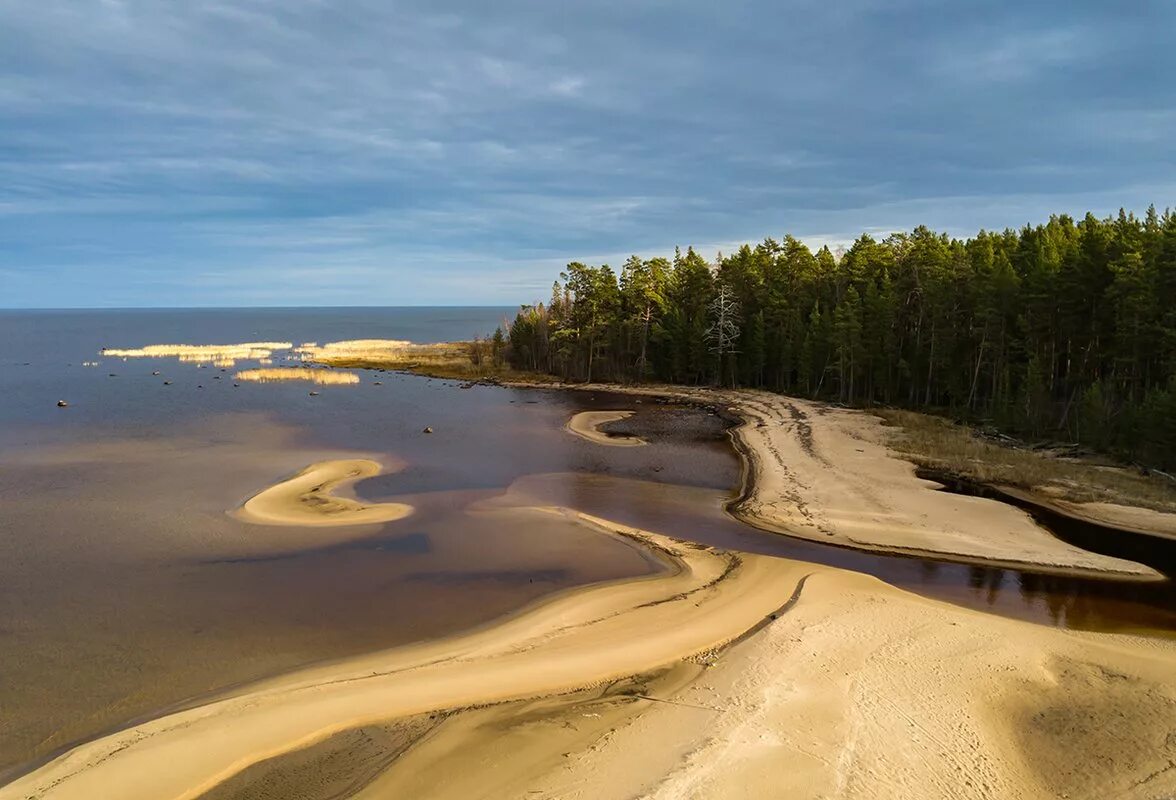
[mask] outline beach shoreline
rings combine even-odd
[[[427,771],[433,798],[494,797],[520,789],[551,797],[766,797],[770,796],[937,797],[950,790],[960,797],[1036,797],[1061,785],[1075,798],[1085,784],[1049,773],[1052,753],[1071,748],[1066,731],[1043,734],[1044,745],[1017,741],[1010,720],[1041,717],[1043,693],[1060,707],[1079,706],[1098,675],[1117,675],[1150,703],[1094,709],[1088,713],[1091,729],[1116,722],[1133,746],[1115,750],[1116,768],[1096,786],[1143,798],[1176,786],[1176,777],[1162,766],[1176,755],[1161,736],[1176,695],[1170,676],[1176,643],[1122,634],[1095,634],[1051,629],[922,598],[863,575],[798,561],[715,550],[566,509],[514,506],[502,499],[483,502],[477,514],[559,514],[631,543],[660,566],[652,575],[570,589],[465,634],[302,669],[243,687],[226,696],[87,742],[0,788],[0,798],[34,796],[69,800],[117,790],[126,798],[200,797],[253,768],[281,765],[349,730],[433,714],[442,719],[403,747],[354,797],[374,797]],[[956,500],[924,484],[848,413],[824,410],[816,423],[789,398],[772,403],[758,395],[646,387],[628,392],[712,406],[743,421],[730,432],[744,463],[743,493],[731,510],[761,528],[795,534],[797,507],[819,517],[845,486],[821,486],[818,478],[836,462],[821,449],[847,434],[834,425],[846,422],[875,478],[880,462],[907,491]],[[309,525],[335,486],[381,470],[378,463],[321,462],[263,492],[271,525]],[[1147,574],[1081,551],[1064,566],[1045,559],[1070,552],[1063,548],[1032,552],[1040,568],[1134,579]],[[522,737],[506,765],[482,776],[468,755],[501,747]],[[579,733],[566,739],[527,732],[561,718]],[[924,734],[895,747],[895,710]],[[822,530],[821,542],[879,550],[878,542],[844,542]],[[950,506],[929,502],[938,524],[952,520]],[[607,687],[647,684],[639,694],[609,693]],[[1094,754],[1103,743],[1094,736],[1077,755]],[[932,550],[927,556],[949,561],[956,554]],[[724,713],[699,726],[697,714]],[[983,641],[988,655],[976,662],[974,652]],[[568,388],[617,391],[600,385]]]

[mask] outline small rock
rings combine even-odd
[[[157,370],[151,372],[151,374],[154,376],[159,376],[160,374],[161,373]]]
[[[320,392],[316,391],[312,391],[308,392],[309,396],[318,396]]]
[[[201,385],[199,385],[195,388],[200,389],[202,389],[205,388]]]
[[[163,385],[171,385],[172,382],[167,380],[166,379],[163,383]]]
[[[423,433],[428,434],[434,433],[432,428],[427,426],[423,429]]]
[[[64,408],[68,406],[68,402],[64,400],[58,400],[57,402],[57,406],[61,408]]]
[[[380,381],[376,381],[372,384],[378,386],[382,385],[382,382]]]
[[[118,376],[114,373],[110,373],[109,372],[108,377],[114,378],[112,377],[116,377]]]
[[[239,384],[237,383],[235,383],[233,384],[234,388],[240,387],[239,386]]]

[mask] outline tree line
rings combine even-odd
[[[708,261],[691,247],[670,259],[630,257],[620,269],[572,262],[555,282],[549,302],[523,306],[504,334],[506,357],[514,368],[553,373],[567,380],[649,381],[750,387],[858,405],[882,404],[945,412],[1035,438],[1062,437],[1167,469],[1176,464],[1176,214],[1150,208],[1142,218],[1123,211],[1109,218],[1054,216],[1045,224],[957,239],[922,226],[879,240],[864,234],[837,256],[825,246],[815,252],[792,236],[764,241]]]

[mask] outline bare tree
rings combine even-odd
[[[718,293],[708,308],[709,316],[712,321],[706,332],[705,337],[709,351],[717,356],[718,361],[717,376],[719,385],[723,383],[722,374],[724,358],[731,364],[731,381],[733,387],[735,382],[734,367],[734,360],[728,357],[737,353],[735,345],[740,335],[741,308],[738,300],[727,286],[720,285]]]

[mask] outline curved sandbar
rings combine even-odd
[[[383,469],[378,462],[367,459],[343,459],[315,462],[293,477],[255,495],[244,503],[234,514],[244,521],[261,524],[308,526],[337,526],[381,523],[401,519],[413,513],[413,506],[401,503],[384,503],[364,504],[352,498],[333,494],[336,489],[379,474]]]
[[[613,410],[611,411],[585,411],[575,414],[566,425],[566,429],[575,435],[598,444],[624,447],[641,446],[649,443],[645,440],[636,436],[624,435],[613,435],[600,431],[599,427],[608,423],[630,418],[635,412],[630,410]]]
[[[562,594],[502,623],[469,634],[391,650],[304,670],[255,685],[223,699],[145,722],[78,747],[0,790],[0,800],[33,796],[47,800],[117,797],[127,800],[192,799],[253,764],[312,744],[342,730],[403,716],[564,692],[636,674],[722,645],[765,620],[796,587],[803,565],[758,556],[737,556],[560,509],[505,509],[482,512],[495,514],[569,514],[605,533],[647,550],[663,567],[649,578],[600,584]]]

